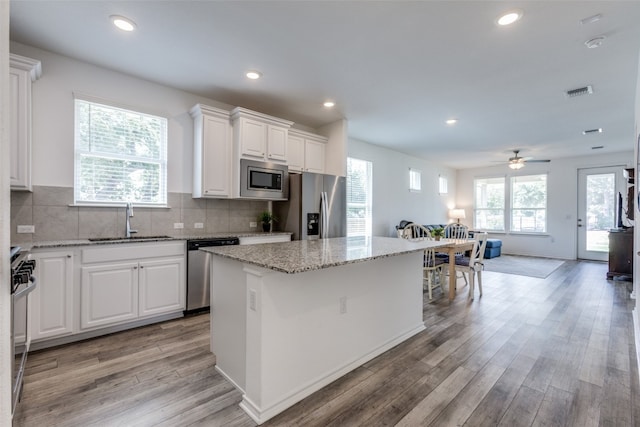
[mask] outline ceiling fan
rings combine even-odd
[[[513,150],[515,156],[508,158],[508,164],[509,168],[516,170],[520,169],[525,166],[525,163],[547,163],[551,161],[547,159],[545,160],[536,160],[530,157],[522,157],[518,155],[520,150]]]

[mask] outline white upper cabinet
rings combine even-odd
[[[10,97],[9,103],[10,119],[10,184],[12,190],[24,190],[31,191],[31,136],[32,132],[31,113],[31,84],[41,76],[41,65],[39,61],[10,53],[10,83],[9,87]]]
[[[190,113],[194,121],[194,155],[193,178],[193,198],[199,198],[203,197],[222,198],[231,197],[231,182],[232,142],[230,116],[229,112],[219,109],[198,104],[191,109]]]
[[[236,150],[236,155],[234,161],[243,158],[268,162],[272,162],[287,163],[287,140],[288,130],[293,123],[289,121],[238,107],[231,111],[231,116],[233,123],[233,131],[234,147]]]
[[[290,171],[302,172],[325,173],[325,152],[328,139],[322,136],[313,134],[295,129],[291,129],[288,133],[288,165]]]

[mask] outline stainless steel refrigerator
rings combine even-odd
[[[292,232],[292,239],[297,240],[338,237],[346,237],[346,178],[337,176],[311,173],[289,174],[289,201],[273,202],[273,212],[277,219],[276,230]]]

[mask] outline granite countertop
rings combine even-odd
[[[85,239],[62,240],[52,241],[44,241],[29,243],[18,243],[14,245],[22,248],[22,251],[29,251],[33,249],[38,249],[62,247],[75,246],[102,245],[109,244],[138,243],[144,243],[158,241],[180,241],[204,239],[218,238],[237,237],[276,236],[274,235],[290,235],[293,233],[287,232],[274,232],[270,233],[260,232],[226,232],[222,233],[215,233],[206,235],[173,237],[171,236],[135,236],[129,239],[122,237],[107,238]]]
[[[414,241],[388,237],[352,238],[344,237],[318,240],[299,240],[288,242],[263,244],[258,245],[211,247],[199,249],[219,256],[289,274],[326,268],[420,251],[432,247],[449,247],[452,243],[445,241],[420,240]]]

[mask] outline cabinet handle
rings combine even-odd
[[[139,267],[136,266],[134,266],[133,269],[135,270]]]
[[[71,258],[73,256],[68,254],[67,257],[67,258]]]
[[[143,269],[144,267],[145,266],[140,266],[140,269]]]

